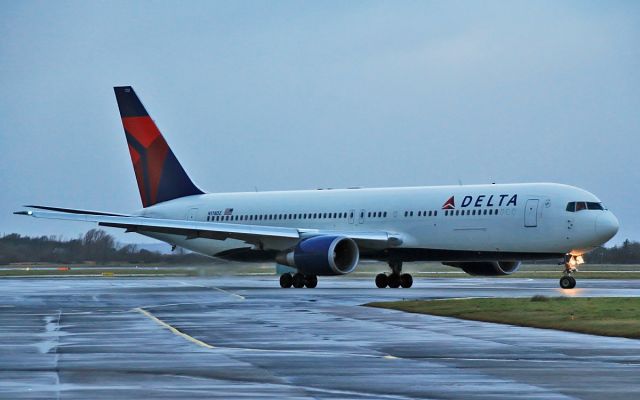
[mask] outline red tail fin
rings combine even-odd
[[[203,194],[201,190],[192,182],[171,150],[160,132],[135,93],[131,86],[114,87],[116,97],[122,120],[139,189],[143,207],[148,207],[161,202],[192,195]]]

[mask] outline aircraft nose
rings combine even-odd
[[[604,243],[613,237],[618,231],[619,227],[619,223],[617,218],[610,212],[605,212],[597,218],[595,226],[595,230],[598,237]]]

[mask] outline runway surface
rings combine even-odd
[[[411,314],[359,306],[371,301],[411,298],[503,297],[562,294],[556,280],[496,279],[417,279],[413,289],[375,289],[370,279],[322,278],[317,289],[279,289],[275,277],[235,277],[231,278],[153,278],[2,279],[0,294],[0,398],[94,399],[263,398],[489,399],[493,398],[528,399],[639,399],[640,391],[640,340],[604,337]],[[640,281],[578,280],[579,288],[564,293],[573,296],[640,296]]]

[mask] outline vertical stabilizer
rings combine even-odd
[[[148,207],[158,203],[182,197],[203,193],[190,179],[135,93],[131,86],[114,87],[116,97],[141,198],[143,207]]]

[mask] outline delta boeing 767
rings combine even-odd
[[[510,274],[516,272],[522,261],[555,258],[564,260],[564,270],[559,285],[566,289],[575,287],[576,281],[573,275],[584,254],[608,241],[618,231],[618,221],[596,196],[586,190],[562,184],[540,183],[388,188],[227,193],[205,193],[192,182],[131,87],[114,87],[143,208],[135,212],[126,214],[32,205],[16,213],[41,218],[96,222],[100,226],[122,228],[209,256],[231,260],[254,261],[272,261],[295,269],[295,274],[285,273],[280,276],[280,287],[316,287],[318,276],[345,275],[354,271],[362,259],[386,261],[391,269],[390,273],[376,275],[376,287],[412,287],[413,276],[402,272],[403,262],[438,261],[474,275],[491,276]]]

